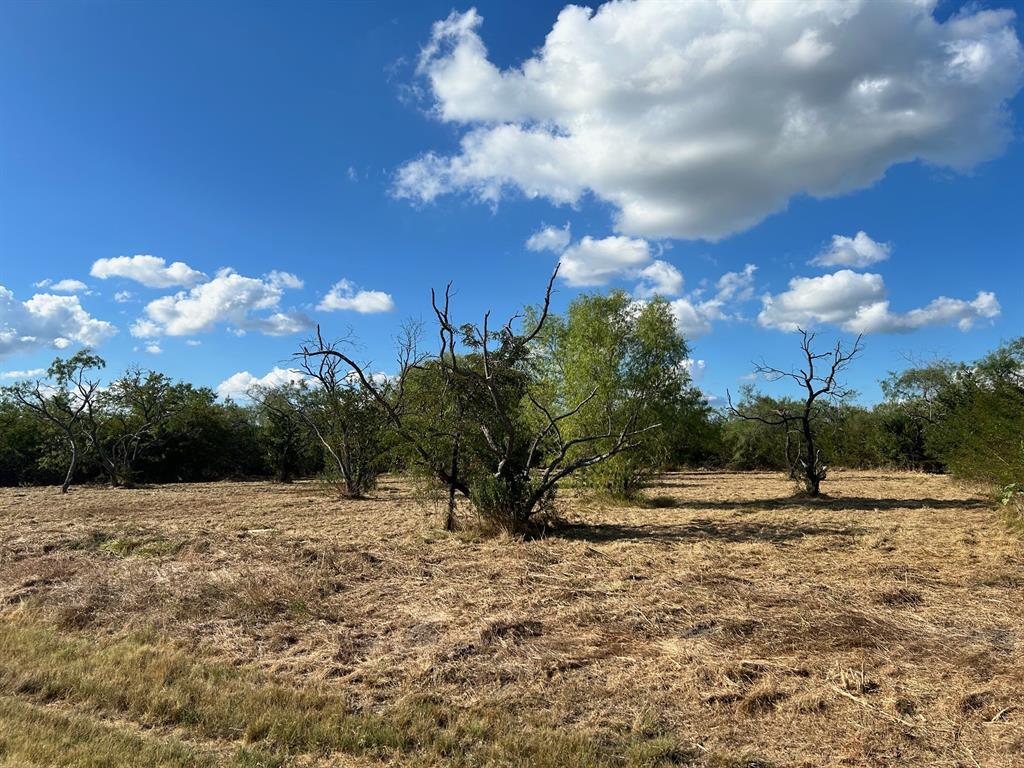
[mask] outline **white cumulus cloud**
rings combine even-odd
[[[206,279],[205,274],[192,268],[183,262],[177,262],[167,265],[165,259],[150,255],[135,255],[100,259],[94,262],[89,273],[93,276],[102,279],[117,277],[130,279],[150,288],[165,288],[177,286],[190,287]]]
[[[901,313],[892,311],[881,275],[841,270],[834,273],[816,277],[798,277],[790,280],[788,290],[777,295],[764,295],[758,320],[761,326],[791,331],[799,327],[805,328],[827,322],[854,333],[893,333],[908,332],[929,326],[954,325],[967,332],[977,321],[996,318],[1002,311],[994,293],[982,291],[971,301],[939,297],[926,306]]]
[[[621,236],[598,238],[587,236],[570,245],[571,237],[569,224],[562,228],[547,226],[534,233],[526,242],[526,248],[535,251],[547,250],[560,255],[560,277],[568,284],[575,287],[604,286],[616,279],[639,280],[633,292],[639,298],[649,298],[655,295],[670,296],[678,295],[682,291],[683,277],[677,268],[665,261],[653,258],[651,246],[646,240]]]
[[[752,264],[747,264],[740,272],[728,272],[722,275],[716,283],[714,293],[706,298],[704,290],[698,290],[670,302],[670,306],[678,332],[686,338],[694,338],[705,335],[711,331],[714,321],[735,319],[739,316],[732,311],[733,307],[751,299],[753,295],[754,276],[757,268]]]
[[[272,388],[286,384],[297,384],[305,380],[305,376],[300,370],[276,367],[261,377],[256,377],[248,371],[237,372],[220,383],[216,388],[216,393],[222,398],[245,399],[254,387],[263,387]]]
[[[474,9],[436,22],[417,69],[428,83],[434,115],[463,129],[459,150],[449,156],[430,151],[398,169],[394,194],[426,203],[445,193],[464,192],[493,204],[510,191],[560,204],[573,204],[589,193],[614,207],[616,230],[631,237],[720,238],[755,224],[802,193],[824,198],[872,185],[893,165],[917,160],[962,171],[1001,152],[1012,135],[1006,103],[1020,88],[1024,57],[1011,10],[986,10],[970,5],[941,22],[933,14],[935,3],[906,0],[879,2],[609,2],[596,9],[566,5],[534,55],[517,66],[502,69],[490,61],[481,33],[482,18]]]
[[[612,236],[600,239],[586,236],[562,251],[560,276],[571,286],[584,287],[605,285],[614,279],[626,276],[634,276],[652,261],[650,245],[644,240],[618,236]]]
[[[131,334],[142,339],[160,336],[184,336],[209,332],[219,325],[227,325],[239,332],[254,330],[269,335],[284,335],[298,332],[309,325],[309,320],[299,313],[281,311],[280,306],[285,289],[293,282],[280,276],[288,274],[273,272],[265,278],[254,278],[241,275],[231,269],[222,269],[210,280],[183,291],[153,300],[145,306],[145,316],[132,324]]]
[[[109,322],[95,318],[82,307],[78,296],[43,293],[36,294],[26,301],[19,301],[9,289],[0,285],[0,356],[31,350],[47,346],[58,349],[65,349],[75,343],[87,346],[97,346],[117,333],[116,328]]]
[[[46,369],[39,368],[24,370],[12,370],[0,372],[0,380],[22,380],[33,379],[41,376],[46,373]]]
[[[638,272],[640,280],[633,293],[640,298],[650,298],[656,295],[666,297],[675,296],[682,292],[684,281],[683,275],[674,265],[662,260],[655,260]]]
[[[326,312],[342,310],[363,313],[376,313],[393,311],[395,307],[392,297],[387,293],[380,291],[359,289],[350,281],[343,279],[333,285],[329,292],[325,295],[317,306],[317,310]]]
[[[274,286],[286,289],[300,289],[304,287],[304,281],[300,278],[292,273],[276,270],[272,270],[266,277],[267,281]]]
[[[54,281],[50,279],[45,279],[35,283],[34,286],[40,288],[47,288],[52,291],[60,293],[76,293],[86,291],[88,286],[84,282],[74,279],[67,278],[62,280]]]
[[[567,223],[564,227],[546,226],[531,235],[526,242],[527,249],[534,251],[548,251],[559,253],[569,245],[571,238],[571,226]]]
[[[885,260],[889,258],[892,248],[891,244],[878,242],[874,240],[863,231],[858,231],[854,237],[839,235],[833,235],[831,244],[813,259],[811,263],[822,266],[842,266],[858,268],[863,268]]]

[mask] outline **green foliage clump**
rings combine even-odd
[[[609,444],[622,429],[654,427],[636,447],[582,470],[578,478],[581,485],[615,497],[634,498],[648,477],[684,454],[691,441],[687,431],[698,414],[706,414],[704,398],[692,387],[687,366],[689,350],[685,339],[678,333],[668,303],[659,298],[640,304],[622,290],[603,295],[585,295],[575,298],[564,317],[553,317],[546,331],[544,352],[541,356],[541,389],[551,401],[565,407],[586,402],[582,409],[567,420],[562,430],[571,440],[596,435],[608,435],[590,444],[581,444],[577,452]]]

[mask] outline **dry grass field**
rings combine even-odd
[[[684,765],[705,766],[1024,766],[1024,540],[1007,528],[989,502],[939,476],[842,471],[825,484],[831,498],[812,503],[790,498],[792,483],[775,474],[679,473],[662,477],[643,505],[620,506],[565,494],[560,505],[564,519],[545,539],[528,541],[443,533],[406,484],[390,479],[365,501],[341,501],[318,484],[221,483],[118,490],[80,487],[64,498],[51,488],[0,490],[0,766]]]

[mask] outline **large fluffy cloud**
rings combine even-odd
[[[719,238],[754,224],[798,195],[829,196],[871,185],[893,164],[917,160],[963,170],[999,153],[1010,136],[1005,102],[1019,89],[1024,57],[1013,27],[1013,11],[968,8],[940,23],[933,15],[934,2],[911,0],[788,3],[692,1],[683,3],[610,2],[596,10],[573,5],[561,11],[540,50],[520,66],[501,70],[490,61],[479,30],[483,19],[473,9],[437,22],[419,60],[419,71],[429,82],[437,117],[468,128],[455,155],[428,153],[399,169],[395,194],[425,202],[457,190],[494,203],[509,189],[557,203],[575,203],[588,191],[614,206],[618,231],[634,237]]]
[[[130,279],[150,288],[165,288],[177,286],[190,287],[206,279],[206,275],[179,261],[168,265],[163,258],[150,255],[136,255],[110,258],[102,258],[94,262],[89,273],[93,276],[102,279],[117,277]]]
[[[939,297],[924,307],[900,313],[891,310],[882,276],[875,274],[841,270],[834,273],[816,277],[798,277],[791,280],[787,291],[776,295],[765,295],[758,321],[762,326],[784,330],[793,330],[822,323],[835,324],[848,331],[860,333],[896,333],[913,331],[924,327],[955,324],[963,331],[969,330],[979,320],[996,318],[1002,310],[994,294],[982,291],[972,301]]]
[[[343,279],[333,285],[329,292],[325,295],[317,306],[318,311],[353,311],[364,314],[394,311],[395,306],[392,297],[387,293],[380,291],[359,289],[350,281]]]
[[[82,307],[78,296],[42,293],[36,294],[26,301],[19,301],[10,290],[0,285],[0,356],[47,346],[57,349],[64,349],[76,342],[82,345],[96,346],[117,333],[116,328],[109,322],[95,318]]]
[[[219,270],[213,279],[185,291],[153,300],[145,308],[145,316],[132,325],[131,331],[134,336],[148,338],[164,335],[182,336],[208,332],[224,323],[237,332],[252,330],[271,335],[283,335],[297,332],[308,326],[309,320],[299,313],[281,311],[280,306],[285,288],[302,285],[298,278],[288,273],[274,272],[263,278],[254,278],[241,275],[230,269]]]

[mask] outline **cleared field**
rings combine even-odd
[[[541,541],[444,534],[405,484],[388,479],[368,501],[340,501],[316,483],[182,485],[133,490],[77,489],[64,498],[52,489],[0,490],[0,765],[395,765],[1018,766],[1024,764],[1024,542],[1006,527],[987,501],[939,476],[845,471],[827,483],[830,500],[791,500],[792,483],[775,474],[681,473],[661,477],[644,505],[626,507],[565,495],[562,523]]]

